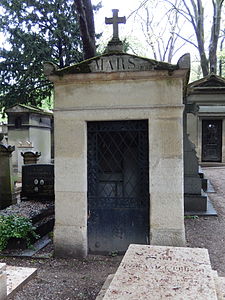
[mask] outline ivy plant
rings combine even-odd
[[[16,215],[13,215],[9,216],[0,216],[0,251],[4,250],[7,246],[9,238],[20,238],[25,240],[28,248],[29,246],[30,248],[33,239],[37,239],[39,237],[35,232],[35,228],[29,218],[28,218],[21,216]]]

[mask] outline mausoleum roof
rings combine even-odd
[[[53,75],[61,76],[69,74],[90,73],[118,72],[139,71],[165,70],[172,72],[179,69],[190,69],[190,58],[189,54],[185,54],[185,55],[181,57],[177,64],[172,64],[164,62],[157,61],[152,59],[145,58],[121,52],[111,52],[98,56],[94,57],[76,64],[60,69],[57,68],[57,66],[50,62],[46,62],[44,65],[44,72],[46,76]]]
[[[192,82],[189,85],[188,83],[188,87],[187,91],[188,95],[191,94],[196,93],[194,94],[209,93],[225,93],[225,78],[219,76],[213,73],[211,73],[211,74],[196,81]]]
[[[31,105],[20,104],[16,104],[6,109],[6,113],[10,113],[27,112],[45,115],[53,115],[53,113],[52,111],[48,111],[44,109]]]

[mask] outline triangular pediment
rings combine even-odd
[[[31,110],[21,105],[17,104],[18,105],[15,105],[11,107],[6,110],[7,114],[9,112],[15,112],[17,113],[22,112],[20,113],[26,112],[30,112]]]
[[[47,114],[51,115],[52,113],[53,112],[43,110],[43,109],[33,106],[31,106],[23,104],[15,104],[15,105],[7,109],[6,108],[6,113],[32,113],[43,114]]]
[[[225,78],[223,78],[214,74],[210,74],[210,75],[189,84],[189,88],[195,89],[202,88],[209,88],[224,87],[225,89]]]
[[[167,63],[141,57],[125,53],[110,53],[99,56],[83,61],[82,62],[62,69],[57,69],[57,67],[50,63],[44,63],[44,71],[46,75],[60,75],[82,73],[99,73],[118,72],[139,71],[162,70],[167,70],[171,71],[176,70],[180,66]]]

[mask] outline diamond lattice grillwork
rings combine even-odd
[[[148,121],[114,121],[112,122],[88,122],[88,198],[90,207],[113,207],[117,208],[124,207],[144,207],[149,202],[144,200],[149,197],[148,180]]]

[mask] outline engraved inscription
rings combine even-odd
[[[168,271],[169,272],[175,272],[180,273],[178,272],[185,273],[206,273],[205,269],[200,267],[192,268],[194,267],[186,266],[175,265],[173,266],[169,265],[151,264],[143,264],[145,263],[140,264],[136,264],[122,263],[121,266],[126,269],[129,268],[133,269],[131,268],[143,269],[147,271],[150,270],[159,270],[164,272]]]
[[[149,61],[127,55],[114,55],[110,56],[102,57],[91,62],[89,65],[92,72],[110,72],[129,71],[146,71],[154,69],[154,65],[149,62]]]

